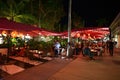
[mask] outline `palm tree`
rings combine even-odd
[[[41,27],[45,26],[43,27],[46,28],[50,30],[54,30],[55,28],[55,24],[58,23],[62,16],[64,16],[64,12],[63,7],[61,4],[62,4],[62,0],[50,0],[44,1],[46,0],[40,0],[39,3],[39,14]]]
[[[23,22],[27,23],[25,22],[31,23],[29,21],[33,22],[34,20],[35,22],[34,18],[35,20],[34,16],[30,15],[32,14],[24,13],[24,10],[25,4],[29,2],[29,0],[22,0],[18,2],[19,1],[11,0],[6,0],[6,2],[2,1],[0,3],[1,3],[0,6],[1,7],[0,10],[1,14],[0,17],[5,17],[10,20],[19,22]]]
[[[106,18],[101,18],[97,20],[96,21],[98,26],[106,26],[106,25],[108,22]]]
[[[64,0],[0,0],[0,17],[5,17],[9,19],[17,22],[21,22],[29,24],[34,24],[39,26],[40,27],[45,28],[49,30],[55,30],[58,25],[54,25],[57,24],[58,24],[58,23],[61,18],[62,17],[64,16],[64,12],[62,2]]]
[[[80,28],[84,27],[84,20],[79,16],[75,13],[73,13],[72,16],[72,26],[73,24],[72,28]]]

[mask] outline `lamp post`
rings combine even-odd
[[[68,11],[69,9],[68,14],[68,42],[69,44],[71,41],[71,12],[72,0],[69,0],[69,7]],[[67,58],[69,56],[70,50],[70,45],[68,44],[67,51]]]

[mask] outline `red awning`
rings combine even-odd
[[[20,23],[8,20],[9,19],[4,18],[0,18],[0,30],[14,30],[20,32],[24,32],[22,33],[26,32],[24,33],[35,31],[40,31],[43,30],[37,27],[35,27],[31,25]]]
[[[79,37],[83,39],[91,39],[102,38],[110,33],[109,30],[109,28],[107,27],[96,27],[98,28],[94,27],[96,28],[82,28],[71,30],[71,37],[79,38],[77,37]],[[67,37],[68,35],[68,31],[64,31],[66,32],[62,32],[61,35],[62,36],[63,36]]]
[[[0,18],[0,28],[13,30],[22,31],[29,31],[38,30],[42,30],[40,28],[32,26],[32,25],[25,24],[12,21],[9,20],[5,18]]]
[[[30,34],[34,36],[34,35],[38,35],[49,36],[57,36],[61,34],[54,32],[43,29],[41,29],[41,28],[30,25],[22,23],[18,23],[18,22],[11,21],[5,18],[0,18],[0,30],[8,30],[13,31],[13,30],[24,33],[25,34]]]
[[[63,32],[59,33],[54,32],[43,29],[41,29],[41,28],[26,24],[16,22],[8,20],[9,19],[4,18],[0,18],[0,30],[6,30],[13,31],[13,30],[26,34],[37,35],[52,36],[60,36],[67,37],[68,35],[68,31]],[[92,28],[94,27],[90,28],[92,27],[88,28],[83,28],[75,29],[71,30],[71,37],[79,37],[83,39],[90,38],[96,38],[94,37],[99,38],[97,37],[101,38],[99,37],[103,38],[102,37],[109,34],[110,32],[109,33],[109,28],[107,27],[98,27]]]

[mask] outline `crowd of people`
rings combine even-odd
[[[53,44],[54,48],[54,53],[55,57],[57,57],[61,56],[66,55],[71,58],[74,56],[72,55],[77,55],[82,54],[84,56],[89,56],[90,59],[94,60],[94,56],[97,56],[95,55],[99,56],[103,56],[103,53],[109,53],[110,56],[113,56],[114,52],[114,48],[116,44],[117,43],[111,40],[109,40],[105,42],[100,42],[96,43],[87,41],[77,42],[78,43],[74,42],[68,42],[70,43],[66,44],[66,47],[62,47],[59,41],[55,41],[54,46]],[[67,51],[68,47],[70,50],[69,55],[67,55]]]
[[[106,42],[102,42],[102,41],[95,43],[97,42],[83,41],[78,42],[72,41],[67,43],[66,46],[63,47],[61,44],[62,43],[58,40],[56,40],[53,45],[53,49],[54,57],[61,57],[65,56],[63,57],[73,58],[75,54],[76,55],[80,55],[80,54],[84,56],[88,56],[90,59],[94,60],[94,56],[103,56],[103,53],[109,53],[110,56],[113,56],[114,52],[114,46],[118,43],[113,42],[115,41],[109,40]],[[23,52],[24,54],[26,47],[26,46],[20,49],[16,49],[15,45],[14,47],[13,45],[12,55],[15,55],[24,56]],[[67,54],[67,52],[69,49],[69,54]]]

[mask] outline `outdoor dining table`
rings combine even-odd
[[[43,51],[37,50],[29,50],[29,53],[30,51],[33,55],[34,56],[40,58],[42,57]]]
[[[97,56],[98,54],[98,50],[94,49],[91,49],[91,53]]]

